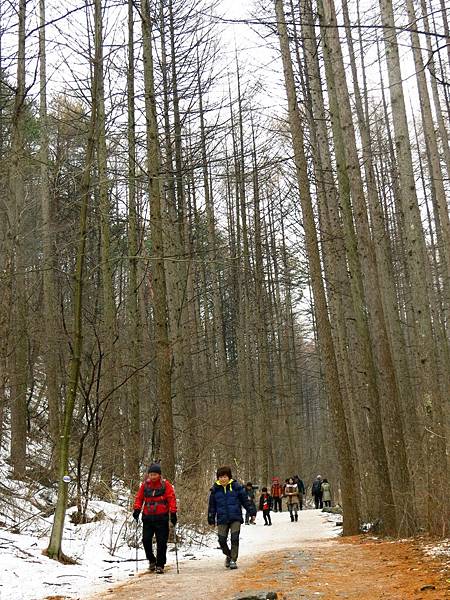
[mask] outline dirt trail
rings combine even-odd
[[[449,565],[424,556],[418,544],[412,541],[388,542],[359,536],[345,539],[327,537],[326,527],[315,511],[306,511],[303,517],[306,522],[314,520],[301,529],[290,528],[290,536],[283,535],[291,523],[280,523],[279,529],[281,537],[276,535],[274,528],[255,529],[250,533],[258,537],[258,555],[244,551],[236,571],[225,571],[222,558],[203,558],[197,561],[186,561],[180,564],[180,575],[172,564],[163,576],[143,573],[124,583],[92,596],[89,600],[142,600],[148,598],[162,600],[232,600],[236,598],[249,596],[250,592],[272,591],[277,593],[277,598],[285,600],[315,599],[336,600],[346,598],[356,600],[450,600],[450,572]],[[260,540],[268,537],[273,541],[264,550]],[[310,537],[315,527],[318,539]]]

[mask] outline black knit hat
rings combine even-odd
[[[156,473],[161,474],[161,468],[160,464],[156,463],[152,463],[148,468],[147,472],[150,473]]]

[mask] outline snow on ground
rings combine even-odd
[[[94,513],[104,513],[104,520],[76,526],[70,523],[69,516],[74,509],[69,509],[64,532],[63,552],[79,562],[75,565],[64,565],[49,559],[42,554],[48,543],[48,535],[18,534],[0,527],[0,600],[42,600],[48,596],[57,595],[67,598],[81,599],[108,587],[113,583],[125,580],[134,575],[136,567],[136,549],[128,545],[127,541],[132,543],[136,528],[127,511],[115,505],[93,500],[89,506]],[[333,537],[341,531],[333,525],[336,518],[314,510],[301,511],[298,523],[290,523],[288,512],[272,513],[272,527],[263,526],[262,513],[258,513],[256,525],[242,525],[240,555],[243,559],[260,552],[275,551],[298,542],[299,535],[303,541]],[[178,553],[181,568],[186,568],[188,561],[204,558],[222,560],[222,555],[217,545],[216,536],[203,536],[198,543],[180,546]],[[138,551],[138,567],[141,572],[148,567],[141,544]],[[168,565],[176,566],[173,544],[169,544]],[[48,520],[50,526],[51,516]]]
[[[46,535],[34,535],[32,533],[16,534],[0,528],[0,562],[3,570],[0,576],[0,600],[36,600],[57,594],[77,599],[84,592],[92,589],[93,584],[125,578],[132,562],[107,562],[133,559],[134,550],[126,545],[123,535],[127,529],[125,518],[129,516],[124,509],[104,502],[91,502],[90,507],[98,512],[102,511],[107,516],[104,520],[77,526],[69,522],[69,515],[75,509],[69,509],[65,525],[62,548],[65,554],[78,561],[77,565],[64,565],[49,559],[41,553],[48,546],[51,518],[48,519],[49,529]]]
[[[450,539],[444,539],[437,543],[430,545],[426,545],[424,549],[426,555],[431,556],[434,558],[439,558],[443,565],[444,569],[450,569]]]

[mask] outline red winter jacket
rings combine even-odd
[[[283,488],[281,482],[277,479],[273,479],[273,482],[271,488],[271,493],[272,497],[282,497],[283,495]]]
[[[163,519],[168,518],[169,513],[176,513],[177,509],[175,493],[173,486],[169,481],[160,477],[154,481],[148,479],[142,483],[137,493],[134,504],[134,509],[142,510],[142,519]]]

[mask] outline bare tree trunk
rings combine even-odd
[[[415,510],[409,515],[413,527],[412,519],[420,519],[423,513],[420,503],[425,467],[420,446],[417,442],[420,436],[419,416],[410,380],[411,376],[405,340],[401,327],[399,306],[395,284],[395,278],[391,248],[389,244],[389,226],[386,221],[388,217],[383,210],[382,191],[377,189],[373,152],[373,144],[370,131],[367,83],[361,30],[359,36],[362,67],[364,108],[362,104],[353,47],[347,3],[343,2],[346,31],[351,57],[352,73],[355,92],[355,100],[362,145],[363,160],[366,176],[368,206],[370,213],[380,289],[393,363],[399,394],[400,419],[402,424],[411,486],[409,499],[415,506]]]
[[[450,149],[448,128],[448,124],[446,125],[443,115],[436,76],[437,76],[433,50],[432,47],[430,35],[426,35],[427,50],[428,58],[427,62],[430,74],[430,80],[432,91],[434,107],[439,129],[439,134],[443,152],[447,173],[447,177],[450,177]],[[420,0],[422,17],[424,24],[424,30],[430,33],[430,29],[428,15],[428,11],[433,9],[427,7],[426,0]],[[443,17],[446,15],[443,12]]]
[[[382,435],[380,441],[374,449],[376,453],[375,460],[381,460],[388,465],[392,492],[390,496],[386,490],[383,494],[387,506],[384,512],[389,512],[392,500],[396,510],[396,524],[391,533],[402,531],[408,536],[415,528],[415,517],[414,496],[408,471],[401,415],[400,402],[395,371],[387,335],[374,247],[369,227],[363,184],[360,169],[354,129],[341,49],[336,26],[336,18],[333,0],[324,0],[324,18],[326,26],[325,43],[329,44],[329,55],[333,57],[332,64],[339,116],[344,144],[346,170],[349,176],[354,219],[357,231],[358,253],[363,277],[370,335],[369,343],[372,347],[379,402],[379,406],[375,408],[373,417],[380,422],[375,426]],[[361,134],[366,153],[365,160],[369,172],[368,185],[372,206],[378,203],[372,173],[370,169],[370,158],[367,154],[370,148],[370,140],[365,129],[363,117],[360,110]],[[386,521],[387,532],[390,526]],[[379,439],[379,433],[374,434]],[[359,96],[356,100],[358,106]]]
[[[25,183],[24,178],[25,124],[24,117],[26,96],[25,79],[25,40],[26,0],[19,0],[18,9],[18,45],[17,68],[17,86],[15,91],[11,130],[11,142],[9,180],[10,201],[9,222],[10,226],[9,237],[12,246],[10,267],[12,280],[11,311],[11,319],[14,342],[10,356],[11,443],[11,462],[15,479],[20,479],[25,476],[26,466],[27,410],[27,389],[28,377],[27,360],[28,354],[26,284],[25,274],[24,229]]]
[[[277,27],[282,57],[289,112],[289,120],[294,152],[298,185],[299,185],[301,206],[304,222],[305,237],[310,269],[319,337],[320,350],[324,365],[327,388],[332,414],[336,444],[341,465],[343,504],[344,508],[344,534],[349,535],[358,532],[358,514],[353,491],[356,485],[351,457],[351,451],[343,406],[343,400],[340,389],[330,325],[321,272],[321,264],[308,181],[308,173],[303,140],[303,128],[298,106],[282,0],[275,0],[275,8],[277,20]]]
[[[242,222],[243,215],[246,221],[245,208],[241,207],[245,200],[245,184],[243,180],[244,172],[242,161],[238,151],[232,102],[230,96],[231,120],[231,129],[233,144],[233,165],[235,180],[235,206],[232,205],[229,192],[229,220],[234,223],[234,240],[232,245],[235,249],[236,262],[233,276],[233,286],[236,311],[236,356],[239,387],[239,399],[238,404],[241,408],[242,414],[241,420],[245,426],[243,436],[247,443],[254,451],[247,454],[246,459],[246,468],[249,475],[257,476],[257,466],[264,463],[260,455],[261,447],[258,437],[258,431],[261,436],[261,426],[252,416],[257,414],[254,396],[251,391],[252,382],[250,349],[251,343],[248,279],[246,275],[249,271],[248,240],[246,229]]]
[[[324,43],[324,60],[330,106],[331,121],[335,152],[339,193],[339,202],[342,212],[343,229],[349,274],[350,288],[353,304],[354,322],[348,321],[350,361],[356,365],[356,389],[359,397],[363,393],[364,403],[358,402],[352,412],[356,420],[355,434],[357,449],[363,441],[360,452],[362,472],[366,473],[362,488],[367,511],[366,516],[372,520],[382,519],[384,527],[391,531],[395,529],[392,493],[389,483],[384,475],[387,471],[386,455],[383,444],[379,408],[379,396],[377,387],[376,372],[368,325],[361,262],[351,203],[351,194],[352,188],[346,160],[346,141],[340,116],[335,77],[329,45]],[[333,204],[330,208],[330,217],[335,226],[339,223],[336,209]],[[326,40],[328,31],[322,26],[322,39]],[[365,430],[368,429],[368,443],[363,443]]]
[[[60,435],[57,503],[48,547],[46,553],[51,559],[65,560],[62,550],[62,540],[68,493],[68,484],[63,478],[68,475],[69,454],[73,414],[79,381],[83,342],[83,328],[82,313],[83,301],[84,267],[86,252],[86,241],[88,225],[87,214],[91,188],[91,175],[94,159],[96,123],[96,99],[97,87],[95,79],[95,72],[92,87],[92,109],[89,127],[84,171],[80,187],[81,208],[80,213],[80,226],[74,278],[74,298],[73,302],[74,314],[72,340],[72,354],[69,369],[69,378]]]
[[[46,70],[45,7],[45,0],[40,0],[39,58],[40,62],[40,107],[39,111],[40,123],[40,186],[42,221],[43,269],[43,309],[45,334],[43,342],[43,347],[46,376],[50,436],[54,447],[52,457],[52,468],[56,470],[60,425],[60,396],[58,372],[58,351],[59,345],[58,341],[59,321],[57,314],[57,297],[55,277],[55,249],[53,208],[50,195],[48,167],[49,155],[49,149],[46,88],[47,84]]]
[[[206,130],[204,116],[203,97],[200,78],[200,66],[197,62],[199,104],[203,183],[208,233],[208,247],[211,260],[211,279],[213,303],[213,316],[214,353],[216,366],[215,383],[219,395],[217,399],[219,411],[217,417],[223,424],[223,443],[228,444],[235,438],[232,408],[232,401],[226,351],[226,345],[223,315],[223,309],[218,268],[219,255],[217,251],[215,217],[212,190],[208,173],[208,159],[206,145]],[[232,448],[228,451],[233,454]]]
[[[164,142],[161,168],[165,171],[165,185],[162,191],[162,206],[164,253],[167,257],[165,264],[166,295],[167,299],[168,338],[171,350],[172,364],[171,380],[174,412],[178,417],[174,424],[177,429],[188,430],[188,424],[189,418],[186,403],[183,342],[182,320],[183,300],[183,276],[184,266],[179,259],[182,255],[182,243],[180,235],[179,218],[177,203],[178,180],[177,173],[174,163],[173,150],[175,134],[171,128],[170,115],[175,111],[176,80],[172,80],[171,58],[167,56],[166,28],[169,30],[169,53],[172,45],[170,19],[166,19],[164,11],[165,2],[160,1],[161,58],[161,64],[163,91],[164,119]],[[180,454],[189,449],[183,446],[183,439],[176,437],[178,442],[176,452]]]
[[[259,179],[253,123],[252,122],[253,146],[253,190],[254,212],[254,235],[255,271],[254,275],[255,283],[255,298],[257,307],[256,324],[256,336],[258,347],[258,358],[260,391],[263,420],[265,424],[264,430],[265,434],[262,441],[266,448],[265,453],[267,463],[263,465],[262,476],[263,481],[269,482],[269,474],[274,472],[274,462],[272,442],[273,434],[267,425],[271,419],[271,393],[269,379],[270,362],[269,357],[267,324],[270,320],[267,308],[267,291],[265,286],[264,267],[263,263],[261,225],[262,218],[260,206],[261,202],[259,186]]]
[[[335,185],[326,124],[326,117],[317,51],[317,45],[310,3],[306,2],[301,5],[303,14],[301,19],[304,44],[306,88],[305,93],[310,115],[309,120],[311,140],[311,149],[316,175],[318,204],[321,232],[322,250],[336,354],[341,383],[341,389],[345,391],[348,400],[344,406],[349,432],[349,438],[355,472],[370,473],[373,462],[364,442],[366,438],[366,419],[361,410],[359,398],[367,396],[368,385],[366,379],[360,375],[368,370],[361,366],[361,352],[355,325],[356,319],[353,303],[346,300],[352,287],[351,277],[357,282],[353,268],[348,275],[345,241],[350,249],[353,243],[347,238],[343,229],[340,215],[338,194]],[[368,513],[362,511],[360,488],[356,488],[355,493],[361,515]],[[297,38],[295,34],[297,61],[301,64]],[[363,487],[367,492],[367,476]]]
[[[412,303],[411,307],[414,317],[415,331],[413,336],[417,387],[420,406],[425,422],[424,437],[428,462],[428,520],[430,533],[442,534],[447,528],[448,518],[448,510],[442,510],[449,504],[445,501],[443,490],[448,488],[448,478],[445,437],[443,425],[442,402],[439,392],[436,355],[429,303],[429,297],[425,286],[427,266],[427,257],[416,191],[403,90],[399,55],[393,10],[391,0],[380,0],[380,4],[387,63],[400,184],[400,197],[405,225],[406,260],[411,286]]]
[[[136,134],[135,111],[135,89],[134,85],[135,69],[133,0],[128,0],[128,60],[127,83],[128,121],[128,251],[129,255],[128,288],[128,299],[127,303],[129,327],[129,355],[132,372],[129,386],[128,427],[129,432],[125,441],[126,475],[131,489],[137,488],[140,477],[141,444],[140,435],[140,388],[141,374],[137,372],[141,365],[142,339],[139,306],[139,288],[138,275],[139,245],[136,200]]]
[[[102,481],[106,489],[110,488],[112,477],[118,466],[122,462],[119,429],[117,425],[118,419],[118,406],[115,393],[116,377],[115,350],[114,345],[118,337],[117,330],[111,259],[110,204],[107,162],[106,127],[104,81],[103,36],[102,0],[95,0],[95,67],[97,71],[97,91],[96,95],[97,109],[97,150],[100,226],[101,239],[100,244],[101,260],[102,310],[102,338],[104,342],[102,348],[102,363],[100,375],[100,386],[103,415],[101,427],[101,438],[99,452],[102,470]]]
[[[273,445],[274,461],[273,473],[286,472],[295,473],[303,462],[302,457],[303,445],[296,443],[295,433],[302,423],[298,420],[298,404],[302,404],[304,396],[295,389],[296,357],[295,336],[292,328],[293,324],[291,320],[292,311],[291,278],[288,265],[284,227],[284,217],[280,198],[280,207],[279,216],[281,224],[282,261],[285,293],[284,304],[281,297],[280,280],[274,226],[274,213],[272,198],[268,201],[268,230],[266,234],[267,256],[272,255],[273,269],[269,261],[269,279],[268,284],[271,289],[271,303],[273,339],[278,338],[278,348],[276,353],[277,371],[275,394],[280,400],[279,431],[272,432],[278,440],[282,435],[286,441],[286,445],[280,448],[277,443]]]
[[[161,180],[162,176],[161,169],[154,83],[152,46],[152,23],[150,15],[148,0],[143,0],[141,16],[142,22],[145,103],[147,146],[147,164],[149,180],[149,190],[152,250],[152,279],[154,296],[153,300],[155,335],[156,367],[156,396],[159,407],[159,412],[161,439],[161,459],[164,471],[168,478],[173,480],[175,476],[175,463],[173,421],[171,390],[171,360],[167,324],[167,307],[164,256],[164,248],[162,227],[163,223],[161,207]]]
[[[416,30],[417,22],[414,6],[412,0],[406,0],[406,7],[409,20],[412,27],[411,32],[411,43],[415,66],[419,94],[423,128],[427,149],[428,167],[436,198],[436,202],[439,218],[442,240],[439,249],[443,265],[442,274],[446,308],[450,300],[450,223],[442,170],[440,162],[440,155],[437,141],[425,71],[419,36]]]

